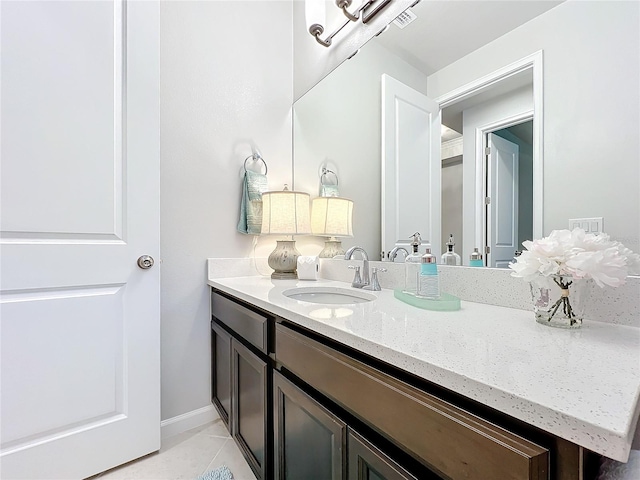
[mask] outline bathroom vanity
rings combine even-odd
[[[258,479],[530,479],[594,479],[600,454],[626,461],[637,417],[639,386],[637,362],[638,329],[591,322],[578,331],[557,330],[536,324],[530,312],[468,302],[457,312],[426,312],[397,301],[390,290],[370,293],[375,299],[361,303],[321,304],[291,299],[282,293],[309,283],[277,280],[261,277],[209,279],[211,285],[213,402]],[[346,292],[349,284],[322,280],[313,284]]]

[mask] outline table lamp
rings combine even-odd
[[[268,264],[274,271],[271,276],[272,279],[297,279],[297,259],[300,255],[295,246],[293,235],[307,235],[311,234],[310,223],[310,196],[306,193],[291,191],[285,186],[283,191],[266,192],[262,194],[262,206],[263,204],[261,235],[292,235],[292,240],[277,240],[277,246],[268,258]]]
[[[324,258],[332,258],[338,255],[344,255],[345,253],[340,240],[335,237],[353,237],[352,225],[353,207],[353,201],[345,198],[337,197],[319,197],[312,200],[311,227],[312,235],[325,236],[330,237],[325,243],[324,249],[320,252],[319,257]]]

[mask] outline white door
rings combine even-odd
[[[430,241],[435,255],[439,258],[440,252],[441,166],[441,122],[439,105],[428,97],[387,75],[382,75],[382,203],[381,207],[382,251],[388,253],[399,239],[408,239],[416,231],[421,234],[423,241]]]
[[[158,2],[65,1],[1,2],[2,93],[1,131],[1,281],[0,285],[1,419],[0,476],[4,479],[75,479],[87,477],[160,448],[159,265],[143,271],[135,262],[145,253],[159,260],[159,10]]]
[[[518,198],[519,146],[516,144],[494,134],[490,133],[488,137],[488,143],[490,150],[488,161],[488,180],[489,204],[487,208],[487,243],[491,249],[488,255],[488,266],[500,268],[506,268],[513,259],[518,248]]]

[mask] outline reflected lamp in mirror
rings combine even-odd
[[[268,264],[274,271],[271,276],[272,279],[297,279],[297,259],[300,255],[295,246],[293,235],[307,235],[311,234],[310,221],[310,197],[307,193],[291,191],[285,186],[283,191],[266,192],[262,194],[262,206],[263,204],[261,235],[292,235],[292,240],[277,240],[277,246],[268,258]]]
[[[345,253],[340,240],[335,237],[353,237],[352,221],[353,213],[353,201],[339,197],[319,197],[312,200],[311,221],[311,229],[313,235],[330,237],[325,243],[325,247],[319,254],[319,258],[332,258],[338,255],[344,255]]]

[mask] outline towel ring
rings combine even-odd
[[[247,171],[247,163],[249,159],[253,159],[255,161],[260,161],[264,164],[265,170],[264,175],[266,175],[268,171],[268,167],[265,161],[258,153],[254,153],[246,158],[244,162],[244,169],[246,173]]]
[[[331,174],[335,177],[336,181],[335,185],[337,186],[339,184],[338,177],[336,173],[330,170],[325,167],[322,168],[322,173],[320,177],[321,185],[325,185],[324,180],[327,175],[327,174]]]

